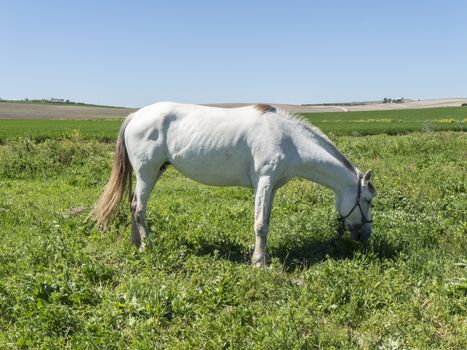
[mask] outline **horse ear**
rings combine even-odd
[[[375,188],[370,181],[372,176],[372,170],[369,170],[364,176],[362,181],[364,186],[367,186],[372,196],[376,196],[377,193]]]
[[[364,185],[368,185],[369,181],[370,182],[372,175],[372,171],[371,169],[367,171],[363,178],[363,183]]]

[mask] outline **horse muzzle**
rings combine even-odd
[[[366,241],[370,237],[372,230],[371,225],[367,223],[368,224],[360,225],[356,225],[352,227],[349,228],[350,233],[350,237],[355,240],[362,242]]]

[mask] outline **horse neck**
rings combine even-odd
[[[344,192],[347,188],[356,186],[358,180],[357,169],[353,170],[349,169],[331,150],[320,137],[316,138],[303,135],[295,140],[300,155],[299,160],[299,164],[295,165],[296,176],[305,178],[325,186],[333,190],[338,195]]]

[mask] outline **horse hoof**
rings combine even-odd
[[[252,263],[252,266],[256,268],[266,268],[267,266],[268,265],[263,262],[255,262],[257,263]]]
[[[269,254],[265,256],[253,256],[251,260],[252,265],[255,267],[262,268],[266,267],[270,264],[271,260]]]

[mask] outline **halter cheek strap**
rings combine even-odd
[[[345,219],[349,217],[358,206],[361,216],[361,222],[359,226],[358,225],[359,228],[368,223],[372,223],[372,220],[368,220],[365,215],[361,207],[360,201],[361,193],[361,186],[362,178],[363,178],[360,174],[358,181],[358,187],[356,201],[354,205],[348,213],[348,214],[344,216],[340,215],[341,226],[339,234],[341,235],[345,229]]]

